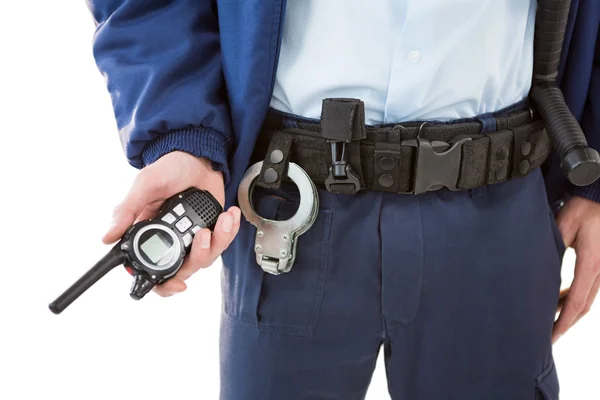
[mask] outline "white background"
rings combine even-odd
[[[152,295],[137,303],[128,297],[130,278],[122,269],[114,270],[60,316],[52,315],[46,306],[108,250],[99,241],[109,223],[112,210],[125,193],[136,173],[126,162],[120,146],[109,98],[102,78],[96,69],[91,52],[93,23],[83,1],[38,1],[3,2],[0,8],[0,97],[0,135],[0,219],[3,229],[0,240],[2,281],[0,287],[0,400],[33,399],[89,400],[98,399],[218,399],[218,328],[220,304],[219,285],[220,263],[192,277],[187,293],[165,299]],[[599,390],[600,330],[600,306],[596,305],[592,312],[554,347],[561,381],[563,400],[597,398]],[[388,399],[383,366],[379,363],[368,396],[370,400]],[[570,280],[574,255],[569,252],[565,265],[565,279]]]

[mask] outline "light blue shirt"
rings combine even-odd
[[[446,120],[469,117],[499,110],[527,97],[531,84],[533,64],[533,35],[537,0],[288,0],[284,23],[282,43],[271,108],[311,118],[320,118],[322,98],[343,97],[359,98],[365,102],[367,124],[391,123],[414,120]]]

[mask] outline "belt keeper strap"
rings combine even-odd
[[[401,147],[400,143],[388,143],[376,142],[375,145],[373,171],[373,182],[372,186],[373,190],[399,192],[400,186],[400,175]]]
[[[338,165],[338,168],[343,168],[342,165],[348,165],[350,170],[346,171],[346,175],[352,175],[352,182],[345,178],[339,179],[334,179],[332,174],[328,179],[327,189],[333,193],[354,194],[365,186],[361,164],[360,141],[366,138],[364,103],[358,99],[336,98],[323,99],[320,125],[322,137],[326,139],[332,146],[331,166]],[[341,159],[334,159],[337,148],[336,143],[340,143],[342,147],[341,154]]]
[[[257,179],[256,185],[265,188],[275,189],[280,188],[282,180],[287,176],[287,170],[290,158],[293,139],[291,135],[280,132],[275,132],[272,137],[269,146],[260,174]]]
[[[489,165],[487,183],[492,184],[499,183],[507,180],[512,169],[513,147],[513,134],[511,130],[503,130],[487,134],[490,140]]]
[[[484,136],[473,141],[465,142],[462,149],[461,172],[457,184],[458,187],[462,189],[470,189],[486,185],[488,176],[488,151],[490,144],[489,138]]]
[[[329,141],[342,142],[348,143],[355,140],[361,140],[366,138],[366,133],[364,107],[364,103],[360,100],[356,99],[336,98],[328,98],[323,100],[321,116],[321,135]]]
[[[533,145],[528,141],[532,131],[532,124],[527,124],[522,126],[516,127],[511,129],[513,132],[513,161],[511,178],[517,178],[522,177],[528,174],[531,168],[530,157]]]

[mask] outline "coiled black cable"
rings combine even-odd
[[[571,0],[539,0],[536,20],[534,48],[534,72],[530,97],[533,107],[538,111],[546,125],[546,129],[555,149],[562,160],[561,167],[569,180],[574,184],[580,186],[588,185],[596,181],[600,176],[600,156],[597,151],[589,147],[582,129],[566,104],[564,97],[556,82],[571,4]]]

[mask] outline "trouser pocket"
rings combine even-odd
[[[553,360],[546,368],[542,373],[536,380],[537,394],[536,400],[559,400],[559,384],[558,380],[557,373]]]
[[[549,215],[551,227],[553,235],[557,253],[558,258],[560,263],[562,263],[563,258],[566,251],[566,247],[564,243],[564,240],[560,231],[555,217],[552,211],[549,211]]]
[[[257,263],[254,248],[256,228],[246,221],[242,221],[239,234],[223,256],[223,309],[226,315],[244,325],[269,333],[303,336],[311,336],[316,325],[324,292],[327,263],[327,247],[332,210],[320,209],[316,221],[310,229],[298,238],[295,261],[290,272],[275,276],[264,272]],[[289,190],[289,185],[285,185],[277,190],[255,188],[253,203],[258,214],[264,218],[278,220],[287,220],[294,215],[298,206],[299,198],[296,192]]]

